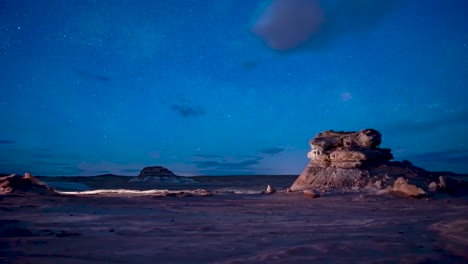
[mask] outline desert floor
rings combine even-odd
[[[468,198],[439,195],[435,197],[418,199],[393,196],[369,196],[357,194],[327,194],[311,200],[300,193],[278,193],[270,195],[225,193],[206,197],[162,197],[123,195],[86,195],[74,196],[18,194],[0,196],[0,263],[271,263],[468,263]]]

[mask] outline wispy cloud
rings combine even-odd
[[[197,154],[193,156],[196,156],[194,157],[207,158],[223,158],[223,156],[211,154]]]
[[[468,124],[468,111],[460,111],[455,113],[447,113],[443,115],[439,116],[433,116],[429,119],[422,120],[406,119],[395,122],[389,125],[384,129],[388,131],[395,132],[399,132],[406,133],[404,132],[416,133],[428,131],[442,128],[448,126],[460,124]]]
[[[98,81],[109,82],[112,80],[110,77],[103,75],[99,74],[95,74],[81,69],[74,69],[73,71],[79,75],[80,76],[87,79],[93,79]]]
[[[202,108],[198,106],[196,107],[192,107],[181,105],[173,105],[172,108],[174,110],[180,115],[184,117],[191,117],[200,116],[206,114],[206,113]]]
[[[61,157],[58,155],[53,154],[39,153],[41,154],[37,154],[33,155],[33,158],[44,159],[51,159]]]
[[[15,144],[16,142],[17,141],[9,140],[0,140],[0,144]]]
[[[269,148],[264,148],[259,150],[260,153],[266,154],[270,154],[272,155],[280,153],[284,151],[285,149],[282,147],[271,147]]]
[[[468,163],[468,150],[448,150],[446,151],[428,152],[411,155],[407,157],[409,161],[420,162],[444,163]]]
[[[121,164],[112,162],[104,161],[100,161],[102,162],[94,163],[84,162],[77,164],[77,168],[81,170],[81,175],[92,175],[105,174],[126,175],[134,175],[135,172],[141,170],[146,165],[142,164]]]
[[[196,161],[194,162],[198,168],[205,169],[226,170],[240,170],[249,169],[251,166],[256,165],[260,163],[261,157],[257,157],[253,158],[247,159],[240,161],[226,161],[208,160]]]

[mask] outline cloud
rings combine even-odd
[[[82,173],[84,171],[74,166],[59,166],[46,170],[50,171],[49,175],[46,176],[50,176],[59,175],[65,176],[74,175],[78,175]],[[44,173],[41,174],[45,175]]]
[[[282,147],[272,147],[268,148],[264,148],[259,150],[259,152],[260,152],[264,154],[270,154],[272,155],[277,154],[284,151],[285,149]]]
[[[43,152],[51,152],[54,150],[51,148],[39,148],[36,150]]]
[[[69,164],[68,163],[56,162],[48,162],[40,161],[36,161],[32,163],[38,165],[55,166],[69,166]]]
[[[353,100],[353,97],[351,93],[347,92],[342,92],[340,95],[340,99],[342,102],[346,102],[351,100],[352,98]]]
[[[262,39],[266,45],[275,50],[285,52],[299,48],[306,48],[313,49],[322,48],[333,42],[338,40],[340,36],[348,33],[368,31],[374,27],[387,15],[399,7],[401,0],[337,0],[333,1],[315,0],[273,0],[266,5],[255,22],[252,27],[252,32]]]
[[[468,111],[459,111],[461,112],[452,113],[441,116],[436,117],[432,116],[432,119],[422,120],[407,119],[398,121],[391,124],[384,128],[386,131],[395,132],[408,132],[413,133],[428,132],[426,131],[437,129],[448,126],[468,123]]]
[[[74,69],[72,70],[80,76],[86,79],[93,79],[99,81],[106,82],[110,82],[112,79],[104,75],[94,74],[84,70],[80,69]]]
[[[154,151],[152,151],[148,153],[149,157],[156,159],[159,159],[161,156],[161,152],[158,150]]]
[[[26,172],[26,170],[25,166],[19,164],[7,163],[4,163],[0,164],[0,173],[11,174],[15,173],[18,174],[22,174]]]
[[[256,157],[252,158],[240,161],[224,161],[208,160],[196,161],[194,162],[198,168],[205,169],[226,170],[241,170],[250,169],[250,166],[257,165],[262,158],[260,157]]]
[[[177,105],[173,105],[172,108],[174,110],[179,114],[184,117],[200,116],[206,114],[206,112],[200,107],[199,106],[195,107],[183,106]]]
[[[448,150],[446,151],[428,152],[416,154],[408,156],[408,160],[412,162],[416,162],[445,163],[449,164],[452,163],[468,163],[468,150]]]
[[[97,163],[84,162],[77,164],[77,168],[83,171],[79,174],[88,176],[93,175],[103,174],[126,175],[132,176],[135,171],[139,171],[141,168],[146,167],[144,164],[123,164],[106,161],[101,161]]]
[[[0,140],[0,144],[15,144],[16,142],[17,141],[7,140]]]
[[[42,153],[41,154],[37,154],[33,155],[33,158],[46,159],[51,159],[61,157],[58,155],[52,154],[48,154]]]
[[[207,158],[222,158],[223,156],[211,154],[197,154],[193,156],[196,156],[194,157]]]
[[[141,170],[142,169],[122,169],[122,172],[129,173],[135,173],[139,174]]]

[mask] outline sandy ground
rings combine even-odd
[[[366,196],[357,194],[327,195],[310,200],[299,193],[278,193],[270,195],[225,193],[208,197],[171,197],[135,196],[130,194],[114,195],[57,196],[29,194],[0,196],[0,263],[334,263],[468,263],[468,198],[443,196],[419,199],[390,196]]]

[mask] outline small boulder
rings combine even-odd
[[[312,189],[307,189],[303,191],[305,197],[311,199],[320,197],[320,194],[316,191]]]
[[[444,191],[445,192],[455,195],[468,195],[468,180],[466,179],[458,179],[450,177],[444,176],[440,176],[439,179],[438,188]]]
[[[438,186],[442,189],[446,189],[447,187],[446,180],[445,176],[439,176],[439,182]]]
[[[437,191],[438,185],[436,182],[431,182],[428,186],[429,191],[433,192]]]
[[[392,190],[392,191],[402,193],[409,196],[415,197],[419,197],[425,195],[426,193],[425,191],[415,185],[409,184],[403,177],[399,177],[394,183]]]
[[[276,190],[270,185],[268,185],[265,193],[267,194],[271,194],[276,192]]]

